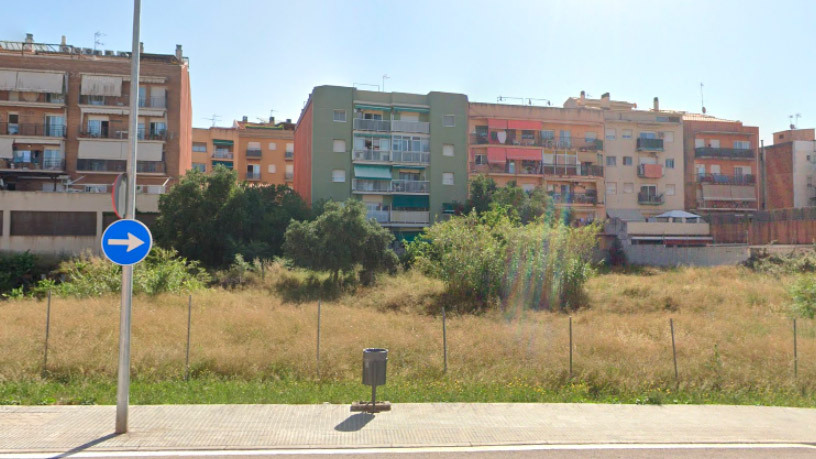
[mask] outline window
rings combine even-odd
[[[698,164],[697,166],[696,164],[696,169],[697,175],[702,176],[704,176],[706,172],[706,169],[704,164]]]
[[[8,127],[7,131],[9,135],[17,135],[19,132],[19,114],[8,114]]]
[[[445,185],[454,185],[454,174],[449,172],[443,172],[442,177],[442,184]]]
[[[622,132],[622,139],[631,139],[632,137],[633,131],[630,129],[624,129]]]
[[[695,139],[695,148],[704,148],[705,146],[705,140],[703,139]]]
[[[207,152],[207,145],[206,143],[194,142],[192,147],[192,151],[195,152]]]
[[[541,140],[549,140],[551,141],[555,139],[555,131],[553,130],[544,130],[540,131]]]
[[[55,149],[45,149],[43,157],[43,169],[58,170],[62,170],[62,154],[61,150]],[[748,173],[750,174],[750,170]]]
[[[247,179],[259,179],[260,177],[260,165],[256,164],[249,164],[251,165],[247,165],[247,176],[246,174]]]
[[[341,169],[336,169],[332,171],[332,182],[339,183],[345,182],[345,170]]]
[[[273,142],[270,142],[268,145],[268,149],[273,151],[277,149],[277,144]]]
[[[711,141],[710,139],[710,144],[709,146],[713,148],[720,148],[720,143],[719,139],[712,139]]]
[[[605,130],[605,138],[608,140],[615,140],[616,138],[616,131],[614,128],[610,128]]]
[[[609,195],[616,195],[617,193],[617,184],[613,182],[612,183],[608,182],[606,184],[606,194]]]
[[[89,136],[99,138],[97,137],[102,137],[102,126],[103,120],[95,120],[91,119],[93,120],[88,120],[88,126],[87,131]]]
[[[443,118],[443,122],[442,120],[443,127],[455,127],[455,115],[444,115]]]
[[[65,94],[53,93],[47,93],[46,96],[46,101],[50,103],[63,104],[65,104]]]
[[[632,157],[630,156],[623,156],[623,165],[626,166],[631,166],[633,163]]]
[[[47,115],[45,119],[45,135],[53,137],[61,137],[65,135],[65,118],[62,116]]]
[[[444,144],[443,147],[443,156],[447,156],[452,157],[454,156],[454,145],[452,144]]]
[[[272,174],[276,173],[276,166],[275,164],[271,164],[269,165],[268,166],[268,173]]]
[[[634,184],[632,183],[624,183],[623,188],[623,193],[626,194],[632,194],[634,191]]]
[[[394,135],[392,142],[392,147],[393,151],[404,151],[427,152],[429,151],[429,140],[427,137],[411,136],[404,136]]]
[[[138,103],[139,107],[145,107],[146,105],[147,100],[146,93],[146,87],[141,85],[138,89]]]
[[[163,136],[166,131],[166,123],[162,122],[150,122],[150,136]]]
[[[734,141],[733,144],[733,148],[736,149],[750,149],[750,142],[748,141]]]
[[[192,170],[193,170],[204,173],[206,172],[206,164],[204,163],[192,163]]]
[[[675,185],[673,184],[667,184],[665,188],[665,195],[668,196],[674,196],[675,194]]]
[[[669,143],[674,141],[673,132],[669,131],[664,131],[660,133],[664,141],[665,142]]]
[[[665,167],[668,169],[674,169],[675,167],[675,160],[672,158],[666,158],[665,161]]]
[[[487,164],[487,158],[486,154],[475,154],[475,164],[478,165],[483,165]]]
[[[588,131],[584,133],[584,138],[585,142],[589,143],[590,142],[594,142],[597,138],[597,132]]]
[[[340,109],[336,109],[334,110],[333,111],[333,121],[336,122],[346,122],[346,110]]]
[[[286,146],[286,153],[293,153],[294,149],[294,143],[287,143]]]
[[[87,101],[88,105],[95,105],[100,106],[105,105],[105,96],[94,95],[90,95],[88,96],[87,97]]]
[[[751,175],[752,171],[752,170],[751,166],[735,166],[734,169],[734,175],[737,176]]]
[[[655,132],[649,131],[644,131],[639,133],[639,138],[644,139],[655,139],[657,138],[657,134]]]
[[[333,140],[333,152],[345,153],[346,151],[346,145],[345,140],[340,140],[337,139]]]
[[[720,174],[721,169],[720,166],[721,165],[713,164],[715,165],[711,165],[710,168],[711,174]]]
[[[607,156],[606,159],[606,166],[609,167],[615,167],[616,165],[616,156]]]

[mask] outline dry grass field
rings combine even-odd
[[[569,317],[562,313],[526,310],[521,303],[508,305],[505,310],[480,316],[447,314],[448,374],[443,374],[441,306],[445,303],[442,284],[414,272],[381,279],[377,286],[322,303],[320,368],[321,382],[358,382],[363,347],[390,348],[388,375],[393,384],[415,384],[419,381],[504,387],[520,386],[532,391],[553,391],[578,385],[587,394],[626,394],[670,391],[703,394],[798,394],[797,404],[816,405],[816,327],[811,320],[798,320],[798,377],[794,379],[792,326],[787,307],[790,300],[785,287],[790,278],[776,278],[733,266],[600,274],[588,283],[589,306],[572,314],[574,349],[573,379],[569,375]],[[193,293],[191,364],[193,378],[310,382],[317,381],[316,342],[317,302],[285,303],[271,286],[279,272],[267,273],[268,286],[240,291],[214,289]],[[52,299],[48,381],[110,380],[115,376],[118,342],[118,296],[87,299],[56,298]],[[134,380],[159,382],[184,378],[187,298],[175,295],[134,298],[132,355]],[[42,368],[46,302],[33,300],[0,301],[0,384],[39,379]],[[669,318],[674,319],[679,381],[675,384]]]

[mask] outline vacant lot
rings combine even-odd
[[[447,400],[502,401],[594,400],[603,401],[771,403],[816,406],[816,327],[812,321],[798,320],[798,377],[794,377],[792,320],[787,314],[789,299],[785,288],[790,279],[757,274],[743,268],[725,267],[601,274],[588,284],[589,306],[572,314],[574,350],[572,379],[569,373],[569,317],[561,313],[528,310],[519,298],[500,311],[481,316],[447,314],[448,372],[443,374],[442,325],[440,309],[446,302],[441,284],[413,272],[383,279],[377,286],[322,303],[319,378],[316,354],[317,302],[285,303],[273,287],[276,274],[267,274],[268,287],[240,291],[206,290],[193,295],[190,362],[192,382],[184,383],[188,298],[171,295],[134,298],[132,354],[135,402],[347,402],[366,393],[359,386],[362,347],[389,347],[388,384],[381,393],[395,401],[443,401]],[[41,380],[46,310],[45,301],[24,300],[0,302],[0,403],[111,403],[115,394],[119,300],[118,296],[88,299],[54,298],[52,304],[47,379]],[[674,320],[679,381],[675,381],[669,318]]]

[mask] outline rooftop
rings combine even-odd
[[[26,34],[25,41],[10,41],[0,40],[0,55],[6,54],[33,55],[67,55],[79,58],[86,57],[94,59],[105,59],[109,58],[116,59],[130,59],[132,51],[116,51],[79,47],[67,44],[65,35],[59,44],[43,43],[34,42],[33,34]],[[151,60],[164,61],[170,63],[178,63],[187,64],[187,58],[182,55],[182,45],[176,45],[175,54],[162,54],[144,53],[142,48],[140,55],[143,60]]]

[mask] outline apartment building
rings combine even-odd
[[[212,127],[207,129],[193,128],[192,157],[191,168],[204,172],[210,172],[217,164],[237,171],[239,180],[262,185],[286,185],[292,187],[294,178],[294,124],[289,120],[276,123],[274,117],[270,117],[268,122],[250,122],[246,116],[240,121],[235,121],[231,128]]]
[[[773,144],[764,148],[764,168],[765,184],[763,192],[765,196],[766,209],[770,210],[791,208],[816,207],[816,158],[816,138],[814,129],[793,129],[773,133]]]
[[[58,249],[60,238],[73,240],[65,250],[85,246],[96,250],[98,245],[93,237],[82,243],[74,243],[76,237],[97,236],[103,214],[87,211],[84,199],[95,193],[107,193],[116,176],[126,171],[130,82],[130,52],[101,51],[67,45],[64,36],[60,44],[36,43],[30,33],[23,42],[0,41],[0,188],[3,192],[0,209],[3,215],[0,250]],[[136,200],[139,211],[155,211],[159,195],[190,167],[191,123],[191,106],[188,64],[179,44],[173,54],[142,53],[139,88],[138,151],[138,192],[149,197]],[[63,199],[56,195],[63,193],[79,193],[77,198]],[[44,244],[42,237],[48,236],[53,243]],[[81,224],[69,224],[78,218]]]
[[[685,208],[701,214],[755,212],[759,207],[760,189],[758,153],[759,127],[744,126],[742,122],[722,119],[703,114],[685,113],[683,117]]]
[[[468,138],[468,170],[470,175],[483,174],[493,178],[500,187],[512,181],[529,192],[538,187],[543,187],[552,199],[555,206],[570,211],[572,217],[579,221],[589,221],[605,217],[603,180],[604,174],[604,115],[600,110],[577,108],[566,108],[484,103],[469,103]]]
[[[314,88],[298,121],[295,133],[295,190],[309,203],[325,199],[340,201],[353,197],[362,200],[368,208],[369,216],[395,231],[399,237],[411,238],[424,227],[451,212],[455,203],[464,203],[467,196],[467,152],[468,104],[466,95],[438,92],[431,92],[425,95],[366,91],[350,87],[320,86]]]
[[[638,110],[635,103],[611,100],[609,93],[604,93],[600,99],[590,99],[582,91],[580,97],[569,98],[564,104],[564,108],[589,108],[600,110],[604,118],[604,156],[605,206],[609,216],[626,216],[631,219],[655,216],[669,210],[684,209],[683,152],[683,138],[682,115],[677,112],[660,110],[657,97],[651,110]]]

